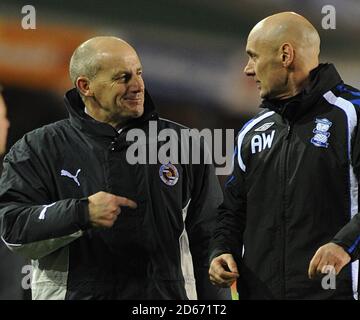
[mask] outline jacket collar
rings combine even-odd
[[[64,98],[65,104],[69,113],[70,119],[71,124],[75,127],[84,132],[90,135],[101,136],[116,137],[118,134],[117,130],[110,125],[106,123],[101,122],[94,119],[85,113],[85,106],[76,88],[67,91]],[[144,114],[139,118],[135,119],[125,126],[124,125],[123,129],[127,130],[131,128],[142,127],[146,121],[147,122],[152,119],[158,119],[154,104],[148,92],[145,90],[144,110]]]
[[[260,107],[270,109],[280,114],[285,118],[291,121],[294,121],[304,114],[328,91],[343,81],[341,78],[333,64],[325,64],[321,64],[310,72],[309,79],[309,83],[303,91],[294,97],[284,100],[272,100],[264,99]]]

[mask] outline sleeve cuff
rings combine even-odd
[[[92,227],[90,220],[89,214],[88,199],[89,198],[83,198],[77,201],[79,202],[76,205],[76,216],[77,220],[76,223],[81,230],[86,230]]]

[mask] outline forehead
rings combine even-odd
[[[276,44],[274,44],[274,40],[270,39],[272,38],[267,38],[264,32],[253,32],[255,33],[250,33],[247,40],[246,49],[247,52],[267,54],[265,55],[272,55],[274,52],[275,47],[276,49]]]
[[[249,47],[253,48],[257,46],[260,42],[260,37],[259,32],[255,31],[257,30],[252,30],[249,34],[247,39],[247,43],[246,47],[248,48]]]
[[[114,50],[109,52],[105,52],[98,55],[98,60],[101,66],[101,69],[106,72],[107,71],[112,72],[118,70],[123,70],[123,71],[141,68],[141,63],[139,58],[136,53],[132,50]]]

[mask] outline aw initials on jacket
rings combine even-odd
[[[266,148],[270,149],[274,138],[275,130],[272,130],[270,134],[262,133],[261,135],[259,134],[254,135],[251,140],[251,148],[252,154],[256,153],[257,152],[261,152],[261,151],[266,149]]]

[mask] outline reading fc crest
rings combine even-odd
[[[176,184],[179,178],[179,174],[177,168],[173,165],[170,163],[161,165],[159,170],[159,174],[161,179],[166,185],[173,186]]]

